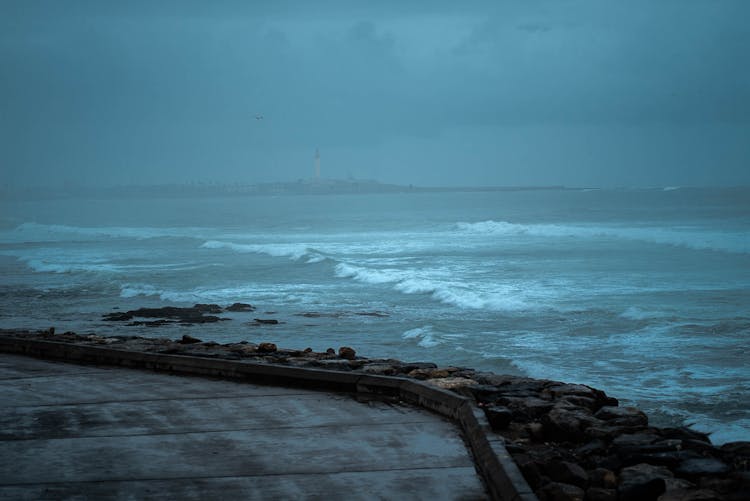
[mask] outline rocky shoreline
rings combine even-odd
[[[528,483],[541,500],[733,500],[750,499],[750,442],[734,442],[715,447],[706,435],[685,427],[663,428],[649,426],[646,414],[636,408],[619,406],[617,399],[589,386],[483,372],[461,367],[442,367],[430,362],[408,362],[392,359],[372,359],[359,356],[351,347],[330,348],[325,351],[283,349],[270,342],[244,342],[221,344],[186,335],[176,340],[130,336],[79,335],[71,332],[56,334],[54,329],[36,332],[13,330],[1,330],[3,336],[45,339],[84,345],[103,345],[115,349],[235,360],[414,378],[474,399],[486,415],[494,431],[505,439],[506,446]],[[130,321],[137,317],[156,318],[151,325],[158,326],[165,322],[200,323],[200,317],[212,317],[209,322],[223,309],[215,305],[197,305],[192,308],[144,309],[111,314],[109,320]],[[235,303],[226,311],[252,311],[252,306]]]

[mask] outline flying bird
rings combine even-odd
[[[262,114],[256,114],[255,117],[256,120],[262,120],[264,118]]]

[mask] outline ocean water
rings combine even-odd
[[[207,341],[272,341],[285,347],[322,349],[349,345],[365,356],[427,361],[592,385],[647,411],[655,424],[686,424],[711,433],[713,441],[750,440],[750,189],[561,190],[419,193],[370,195],[282,196],[102,200],[68,199],[0,203],[0,327],[47,328],[106,334],[121,333],[177,338],[185,332]],[[100,319],[104,313],[141,307],[212,302],[227,305],[237,301],[253,303],[257,312],[231,314],[232,321],[194,326],[130,327]],[[254,317],[279,319],[280,325],[252,325]]]

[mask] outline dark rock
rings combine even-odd
[[[613,445],[619,448],[634,448],[636,449],[650,445],[659,440],[659,436],[652,433],[635,433],[631,434],[623,434],[618,436],[611,441]]]
[[[333,348],[329,348],[326,350],[326,354],[329,355],[334,355],[335,357],[336,353],[335,350]]]
[[[258,345],[257,350],[258,352],[265,353],[272,353],[277,351],[277,347],[276,344],[268,342],[263,342]]]
[[[578,456],[586,456],[592,454],[600,454],[606,452],[608,446],[603,440],[599,439],[595,439],[575,449],[575,454]]]
[[[591,411],[598,410],[597,401],[593,398],[583,396],[573,395],[565,395],[559,399],[558,402],[563,402],[568,403],[574,406],[579,407],[585,408]]]
[[[721,496],[714,491],[705,489],[699,489],[695,490],[691,489],[677,489],[668,491],[659,498],[659,501],[721,501],[727,498]]]
[[[537,493],[540,501],[583,501],[585,497],[585,491],[579,487],[565,483],[551,482],[542,487]]]
[[[491,427],[496,430],[501,430],[507,428],[511,421],[513,416],[512,411],[506,407],[502,406],[492,405],[483,408],[486,416]]]
[[[547,414],[542,419],[545,434],[549,439],[564,442],[582,442],[585,438],[584,431],[589,427],[600,422],[588,412],[581,409],[566,409],[555,407]]]
[[[685,460],[701,458],[699,454],[693,451],[677,450],[669,451],[652,453],[634,452],[622,455],[623,464],[628,465],[632,465],[640,463],[648,463],[654,465],[667,467],[671,469],[676,467]]]
[[[184,335],[183,335],[181,339],[177,342],[181,344],[193,344],[200,343],[203,341],[199,339],[186,334]]]
[[[655,466],[644,463],[624,468],[620,472],[618,489],[619,499],[626,501],[641,501],[656,500],[659,496],[665,492],[666,488],[665,478],[670,478],[674,476],[667,468],[659,466]]]
[[[605,468],[600,467],[588,472],[590,485],[606,489],[615,489],[617,486],[617,478],[614,472]]]
[[[580,465],[567,461],[555,461],[546,465],[544,471],[553,481],[574,485],[583,488],[587,487],[589,480],[587,472]]]
[[[609,489],[598,487],[592,487],[586,490],[585,497],[586,501],[617,501],[617,491],[614,489]]]
[[[236,302],[231,305],[225,308],[226,311],[235,312],[250,312],[255,311],[256,308],[249,304]]]
[[[390,315],[388,313],[380,311],[364,311],[362,312],[356,312],[355,314],[359,316],[364,316],[377,317],[382,318],[387,317]]]
[[[513,412],[514,418],[519,420],[526,421],[533,420],[542,416],[550,411],[554,407],[554,403],[550,401],[535,397],[500,397],[497,402],[510,408]]]
[[[677,427],[673,428],[661,428],[660,431],[661,436],[665,438],[688,440],[696,440],[710,444],[710,440],[707,434],[690,429],[686,427]]]
[[[617,425],[628,426],[648,426],[648,418],[645,413],[634,407],[624,407],[604,406],[597,411],[594,416],[599,419],[610,422]]]
[[[407,373],[417,369],[433,369],[437,368],[437,364],[426,362],[411,362],[407,363],[401,364],[402,368],[402,372]],[[388,363],[401,363],[395,360],[392,360]]]
[[[514,454],[513,459],[527,482],[532,489],[536,489],[542,485],[543,481],[543,477],[538,464],[527,454]]]
[[[103,320],[108,321],[127,321],[132,319],[134,315],[124,312],[116,312],[114,313],[110,313],[103,315]]]
[[[683,461],[675,468],[675,473],[680,476],[693,479],[703,476],[716,475],[723,475],[731,471],[726,463],[714,458],[691,458]]]
[[[202,313],[208,313],[217,314],[222,312],[222,308],[216,304],[194,304],[193,309]]]
[[[254,321],[258,324],[262,324],[275,325],[280,323],[277,319],[265,319],[255,318]]]
[[[343,346],[339,348],[338,355],[341,359],[342,358],[349,360],[354,360],[356,357],[356,351],[350,347],[344,346]]]

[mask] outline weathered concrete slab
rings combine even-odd
[[[9,375],[0,384],[0,499],[57,499],[69,497],[206,499],[211,498],[294,498],[361,499],[384,498],[448,499],[483,498],[487,496],[455,425],[422,410],[376,402],[364,404],[342,395],[153,373],[126,369],[75,366],[0,354],[0,374]]]

